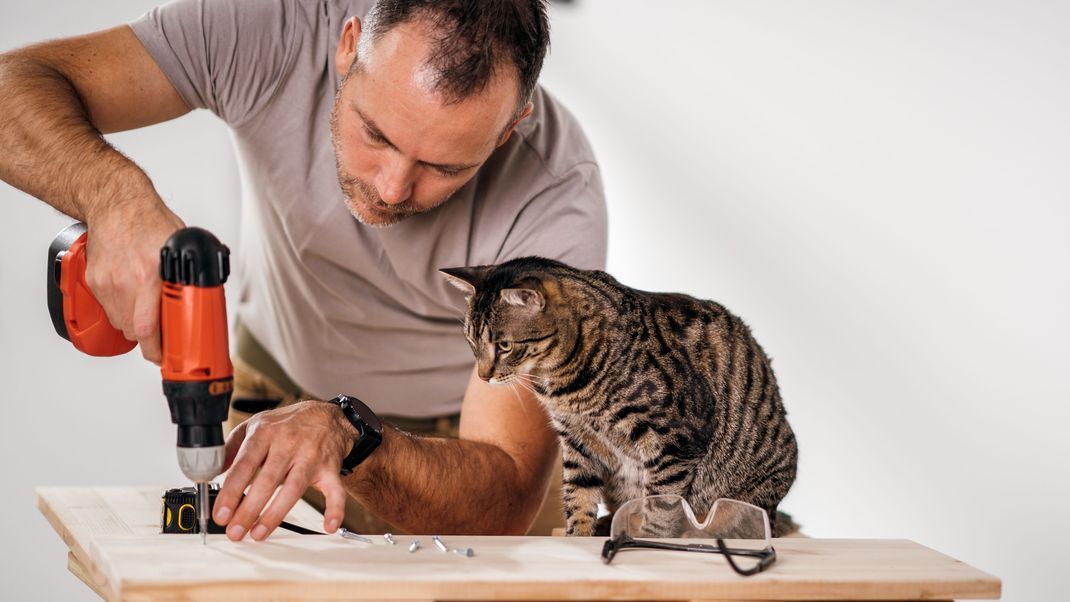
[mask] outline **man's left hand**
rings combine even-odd
[[[340,477],[341,460],[352,448],[356,432],[337,406],[318,401],[304,401],[289,406],[255,414],[233,430],[227,440],[225,469],[230,469],[215,504],[212,518],[217,524],[228,525],[226,532],[228,539],[239,541],[249,532],[254,540],[263,540],[275,529],[311,485],[325,495],[324,530],[333,533],[342,522],[347,494]],[[282,487],[273,501],[272,496],[281,483]],[[242,494],[248,486],[248,491],[242,500]]]

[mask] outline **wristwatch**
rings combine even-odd
[[[349,453],[342,461],[341,476],[347,476],[379,446],[382,440],[382,426],[380,420],[370,408],[356,397],[341,394],[327,402],[339,406],[348,420],[360,434]]]

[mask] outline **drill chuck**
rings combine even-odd
[[[199,483],[208,483],[222,472],[225,455],[225,447],[223,445],[208,447],[186,447],[180,446],[176,448],[178,463],[184,475],[192,481]]]

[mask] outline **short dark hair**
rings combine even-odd
[[[425,18],[436,30],[426,63],[438,73],[433,87],[449,103],[459,102],[483,90],[503,65],[510,63],[518,69],[518,114],[528,102],[536,85],[549,44],[549,24],[545,0],[378,0],[364,20],[364,34],[370,33],[372,42],[398,25]]]

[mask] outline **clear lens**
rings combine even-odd
[[[703,541],[677,541],[678,544],[701,544],[717,548],[716,540],[721,539],[738,568],[745,571],[755,567],[761,559],[757,553],[766,549],[770,543],[770,532],[767,514],[762,508],[742,502],[723,498],[716,501],[706,516],[697,515],[688,503],[678,495],[660,495],[645,497],[627,502],[616,511],[611,525],[611,538],[625,536],[639,540],[686,539]]]
[[[611,538],[626,535],[634,539],[667,538],[688,537],[684,533],[689,532],[693,523],[688,516],[690,508],[679,495],[660,495],[635,499],[624,504],[615,512],[611,527]]]

